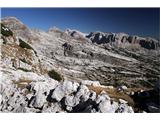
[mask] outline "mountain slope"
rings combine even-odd
[[[27,27],[21,22],[15,18],[11,17],[1,19],[1,24],[3,24],[3,29],[5,33],[7,33],[9,29],[13,34],[5,34],[1,32],[1,72],[2,76],[1,83],[2,102],[1,107],[1,111],[6,112],[63,112],[129,112],[133,112],[132,108],[128,106],[128,104],[134,107],[134,102],[130,95],[132,92],[136,92],[140,90],[148,90],[153,89],[155,84],[159,81],[160,73],[159,46],[159,42],[151,38],[143,38],[136,36],[132,36],[122,33],[110,33],[94,32],[87,35],[75,30],[69,30],[64,32],[56,28],[51,28],[46,32],[39,30],[32,30]],[[23,105],[19,106],[14,102],[18,99],[15,98],[20,95]],[[123,93],[120,93],[118,89],[125,85],[129,88],[119,90]],[[57,82],[55,75],[60,77],[62,81]],[[51,79],[50,71],[54,71],[55,73]],[[7,101],[11,100],[11,106],[7,106]],[[89,94],[96,94],[97,96],[93,98]],[[100,103],[99,99],[104,97],[104,99]],[[15,96],[11,94],[16,91]],[[112,99],[115,104],[111,104]],[[126,100],[128,102],[124,102],[122,99]],[[75,101],[74,105],[70,103]],[[108,93],[109,97],[105,97]],[[7,100],[3,98],[7,96]],[[96,93],[97,89],[101,91],[97,92]],[[80,99],[81,94],[83,99]],[[68,88],[70,85],[72,89]],[[82,109],[78,109],[79,106]]]

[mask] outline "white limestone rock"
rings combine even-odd
[[[26,97],[28,99],[32,99],[30,98],[34,95],[32,94],[27,94]]]
[[[120,86],[116,88],[118,89],[116,90],[120,91],[124,91],[128,89],[126,86]]]
[[[111,104],[112,112],[115,113],[119,106],[118,102],[112,101]]]
[[[72,111],[72,107],[68,106],[65,108],[69,111]]]
[[[92,91],[90,91],[90,93],[89,98],[93,100],[94,102],[96,98],[96,92]]]
[[[83,85],[82,84],[76,94],[76,98],[80,99],[80,97],[84,99],[84,101],[88,100],[90,93],[90,92],[87,86]]]
[[[100,94],[100,96],[99,94],[96,100],[96,103],[99,103],[106,100],[110,100],[110,98],[105,91],[102,91]]]
[[[0,106],[2,102],[2,94],[0,94]]]
[[[17,106],[13,111],[13,112],[18,113],[26,113],[26,109],[24,105],[22,104],[19,105],[21,106]]]
[[[24,69],[30,71],[32,70],[32,66],[28,64],[21,61],[19,61],[19,68]]]
[[[101,85],[102,88],[113,89],[115,88],[113,86],[109,86]]]
[[[65,95],[65,91],[64,91],[62,86],[59,85],[58,88],[57,86],[52,95],[52,98],[57,100],[59,102]]]
[[[81,83],[85,85],[100,86],[100,82],[98,81],[85,80],[82,80]]]
[[[118,113],[134,113],[134,112],[131,106],[129,106],[126,104],[120,104],[117,110]]]
[[[61,112],[62,111],[61,106],[59,103],[55,103],[53,104],[49,107],[44,107],[44,110],[43,108],[42,113],[52,113]]]
[[[99,104],[99,108],[100,112],[104,113],[108,113],[115,112],[115,110],[111,105],[111,104],[110,100],[103,100],[105,101],[101,101]]]
[[[119,102],[122,104],[127,104],[128,102],[122,99],[119,99]]]
[[[70,107],[74,107],[76,105],[77,101],[76,102],[77,99],[73,96],[66,96],[65,101],[65,105],[69,106]]]
[[[59,87],[56,87],[52,95],[52,98],[58,100],[56,101],[60,101],[65,95],[68,95],[74,92],[76,92],[79,85],[79,84],[74,82],[68,81],[67,80],[65,81],[59,85],[57,86]]]
[[[47,96],[49,93],[50,89],[54,89],[57,85],[58,84],[57,81],[53,80],[51,81],[39,82],[31,83],[31,86],[34,88],[32,88],[35,92],[34,97],[35,95],[35,97],[33,105],[35,107],[41,108],[43,106],[46,101]],[[29,95],[28,97],[30,97]]]

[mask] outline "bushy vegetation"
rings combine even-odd
[[[22,48],[30,49],[33,50],[37,57],[37,52],[27,43],[20,39],[19,40],[19,46]]]
[[[1,34],[6,37],[13,36],[13,33],[9,28],[5,27],[1,22]]]
[[[19,44],[20,42],[19,46],[23,48],[30,49],[34,50],[33,49],[28,43],[27,43],[20,39],[19,40]]]
[[[20,67],[20,68],[17,69],[27,72],[31,72],[31,70],[28,70]]]
[[[118,102],[120,98],[121,99],[128,101],[128,104],[132,106],[134,106],[134,102],[132,98],[128,95],[122,92],[118,92],[117,89],[113,88],[114,89],[109,88],[105,88],[96,86],[95,88],[95,86],[87,85],[88,89],[93,91],[96,92],[97,96],[98,95],[103,91],[105,91],[109,96],[110,97],[116,101]]]
[[[58,81],[61,81],[62,80],[62,76],[54,70],[52,70],[48,72],[48,75],[52,78]]]
[[[3,44],[6,44],[7,42],[7,41],[2,35],[1,37],[3,40]]]

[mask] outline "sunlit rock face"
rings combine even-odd
[[[40,30],[31,30],[15,17],[8,17],[1,20],[1,24],[3,24],[3,33],[1,33],[1,44],[0,85],[0,112],[49,112],[62,112],[73,113],[77,112],[82,113],[95,113],[99,112],[110,113],[128,113],[145,111],[146,112],[155,112],[159,111],[159,103],[152,98],[159,98],[157,83],[159,83],[160,69],[160,63],[159,59],[160,53],[159,45],[158,41],[152,38],[144,38],[137,36],[133,36],[123,33],[113,33],[93,32],[88,34],[80,32],[81,31],[67,29],[65,32],[57,28],[50,28],[47,32]],[[145,102],[145,106],[142,105],[142,98]],[[50,74],[49,71],[53,71]]]
[[[156,48],[160,45],[159,44],[158,40],[157,40],[153,38],[145,38],[137,36],[131,36],[127,34],[123,33],[110,33],[96,32],[92,32],[85,37],[89,38],[93,43],[101,44],[105,44],[109,43],[109,44],[124,48],[129,46],[129,47],[131,46],[136,48],[137,47],[143,48],[151,50],[151,49],[153,50],[158,49]]]
[[[30,40],[31,34],[31,33],[28,27],[26,26],[20,21],[16,18],[14,17],[7,17],[1,20],[1,21],[5,26],[9,28],[13,31],[15,35],[23,38],[26,40]]]

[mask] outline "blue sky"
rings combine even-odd
[[[16,17],[20,20],[25,24],[31,28],[40,28],[38,29],[48,30],[48,28],[55,26],[63,30],[67,28],[76,29],[85,32],[101,31],[106,32],[124,32],[132,35],[149,36],[158,38],[160,36],[159,33],[160,24],[159,26],[160,16],[160,9],[156,8],[102,8],[2,8],[1,13],[2,11],[2,18],[8,16],[12,16]]]

